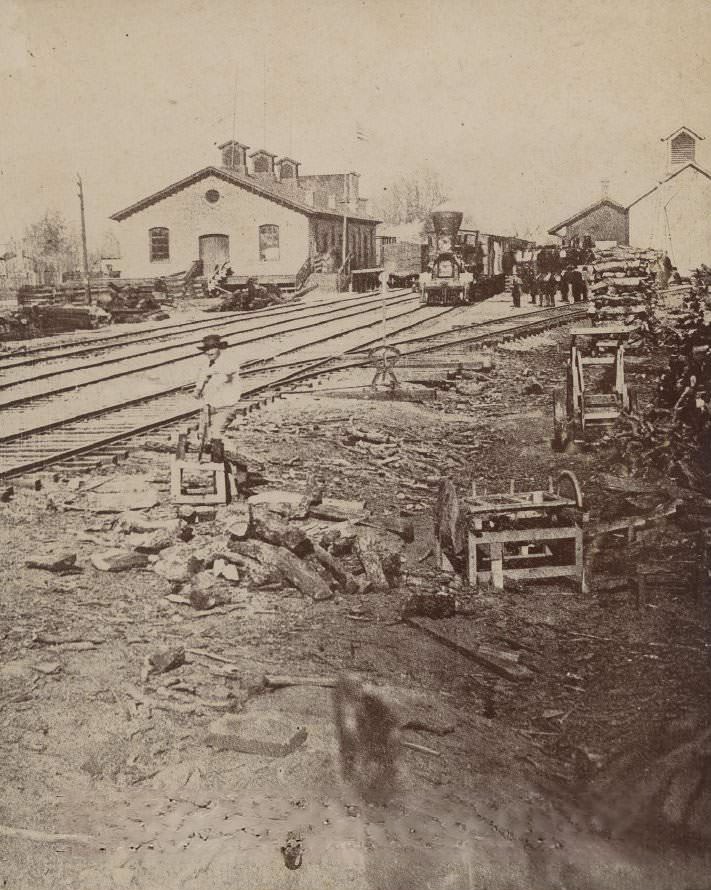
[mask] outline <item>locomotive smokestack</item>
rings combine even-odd
[[[438,238],[442,236],[449,236],[453,242],[462,223],[464,213],[457,211],[441,210],[432,212],[431,216],[435,234]]]

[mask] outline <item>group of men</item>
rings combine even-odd
[[[547,272],[535,275],[531,271],[526,269],[522,271],[521,275],[515,275],[512,287],[512,300],[515,307],[520,307],[522,294],[528,294],[530,304],[536,304],[538,298],[542,307],[555,305],[556,294],[560,293],[561,302],[580,302],[586,299],[588,294],[588,275],[570,264],[562,273]]]

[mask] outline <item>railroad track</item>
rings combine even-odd
[[[132,395],[148,398],[174,391],[194,381],[200,357],[197,347],[202,338],[191,335],[191,340],[126,355],[114,353],[98,365],[91,363],[53,373],[48,379],[44,375],[16,382],[11,388],[0,392],[0,409],[3,413],[3,426],[0,443],[72,418],[118,406],[123,403],[122,393],[130,386]],[[230,349],[239,349],[241,365],[249,367],[252,362],[269,359],[276,353],[304,347],[304,337],[318,334],[308,342],[324,342],[361,327],[369,327],[380,318],[381,302],[379,297],[362,303],[314,312],[305,310],[299,315],[290,319],[265,323],[258,321],[236,328],[215,326],[211,329],[230,339]],[[425,321],[443,314],[443,307],[422,307],[410,293],[401,292],[390,298],[388,312],[394,320],[410,316]]]
[[[141,395],[113,406],[85,412],[76,417],[57,421],[31,433],[0,438],[0,479],[40,470],[57,463],[72,460],[93,462],[91,458],[81,457],[100,450],[108,459],[125,453],[125,440],[153,429],[178,422],[197,414],[199,408],[186,390],[192,388],[192,381],[148,397]],[[264,393],[310,378],[344,369],[364,366],[369,362],[365,350],[381,342],[380,337],[363,340],[364,331],[381,325],[381,319],[376,319],[341,333],[341,337],[360,341],[343,350],[341,355],[313,355],[314,347],[333,338],[330,334],[320,336],[305,344],[285,346],[275,356],[250,362],[243,372],[248,384],[245,388],[245,410],[260,402]],[[428,353],[439,350],[463,352],[473,346],[537,333],[541,330],[578,320],[586,315],[583,307],[557,307],[553,309],[536,310],[508,319],[495,319],[431,335],[405,336],[406,332],[436,319],[436,315],[401,324],[395,329],[390,324],[389,341],[396,344],[403,354],[403,364],[425,360]],[[278,357],[293,356],[289,361],[277,362]],[[439,316],[453,310],[440,308]]]
[[[370,293],[308,305],[280,307],[272,311],[220,314],[207,319],[200,319],[174,326],[156,328],[136,334],[129,339],[123,333],[119,338],[107,337],[79,348],[67,347],[55,347],[52,353],[0,363],[0,400],[3,391],[49,379],[55,379],[58,375],[98,368],[120,361],[158,355],[181,346],[194,346],[199,343],[205,332],[218,332],[224,337],[251,331],[272,329],[287,323],[292,319],[322,319],[331,314],[339,314],[349,309],[357,312],[368,305],[379,306],[381,302],[380,294]],[[404,299],[416,302],[410,292],[400,291],[391,298],[394,304]],[[42,365],[39,369],[33,371],[34,365]]]
[[[26,421],[15,425],[15,430],[8,432],[9,424],[6,416],[0,443],[0,478],[37,470],[68,457],[107,447],[129,436],[195,414],[195,400],[185,392],[192,389],[195,372],[192,362],[186,362],[180,380],[176,381],[174,361],[161,362],[167,378],[141,390],[131,377],[132,398],[118,400],[110,394],[99,404],[74,407],[77,394],[75,387],[54,389],[49,396],[65,396],[54,416],[47,413],[47,402],[39,395],[11,401],[4,415],[15,413]],[[354,313],[351,306],[325,322],[299,319],[271,347],[271,353],[244,363],[243,372],[249,383],[245,395],[255,394],[290,379],[301,370],[314,367],[331,359],[295,359],[299,352],[311,350],[316,345],[339,340],[344,351],[360,347],[368,342],[367,331],[382,325],[380,297]],[[451,307],[423,307],[411,296],[403,306],[402,292],[390,299],[389,314],[394,304],[398,312],[389,316],[389,328],[395,334],[429,322],[453,311]],[[115,373],[85,382],[81,395],[92,386],[114,379],[126,378],[127,374]],[[273,366],[274,354],[294,356],[288,369]],[[251,340],[275,339],[273,335],[262,332]],[[28,404],[32,410],[34,419],[26,420]],[[344,318],[351,320],[349,329],[343,329]],[[303,332],[309,330],[309,339],[303,343]],[[197,359],[193,350],[190,358]]]

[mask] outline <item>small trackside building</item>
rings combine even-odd
[[[615,242],[626,246],[629,242],[628,213],[625,207],[607,197],[604,197],[569,217],[548,230],[548,234],[560,237],[567,243],[577,239],[581,245],[585,242]]]
[[[203,274],[210,274],[216,266],[228,261],[235,274],[261,277],[296,275],[307,259],[322,268],[335,271],[341,264],[344,228],[351,270],[375,265],[375,227],[379,221],[368,216],[367,202],[358,195],[358,173],[348,173],[301,177],[298,162],[288,157],[279,158],[263,149],[250,154],[247,160],[247,146],[232,140],[220,146],[222,164],[203,168],[112,215],[111,219],[119,223],[123,276],[129,278],[152,278],[176,274],[190,269],[196,261],[201,261]]]

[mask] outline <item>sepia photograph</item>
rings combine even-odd
[[[567,0],[0,0],[0,889],[38,890],[711,890],[711,5],[705,0]]]

